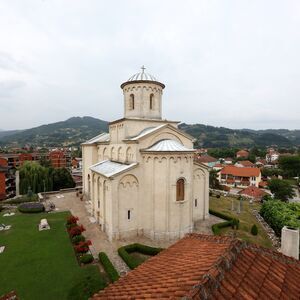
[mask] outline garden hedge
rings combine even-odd
[[[86,264],[91,263],[94,259],[92,255],[90,254],[85,254],[80,257],[80,262],[84,264]]]
[[[131,270],[132,269],[133,269],[140,265],[140,262],[130,255],[130,253],[137,252],[147,255],[153,256],[157,254],[164,249],[160,248],[157,248],[144,245],[137,243],[136,243],[125,246],[119,248],[118,251],[119,254]]]
[[[120,276],[119,275],[117,271],[106,254],[107,253],[101,252],[100,252],[98,256],[99,256],[99,260],[103,266],[107,274],[112,282],[114,282],[118,280]]]
[[[16,198],[8,199],[3,201],[3,203],[8,204],[17,204],[33,202],[38,201],[38,195],[36,194],[32,195],[31,197],[27,196],[23,196]]]
[[[220,229],[222,228],[229,227],[231,226],[234,230],[234,228],[238,229],[239,225],[239,219],[233,218],[222,213],[209,209],[209,213],[223,219],[224,219],[228,221],[218,223],[213,225],[212,226],[212,230],[215,236],[216,235],[220,235],[221,231]]]
[[[18,210],[23,213],[39,213],[44,211],[45,209],[44,205],[42,203],[36,202],[29,202],[27,203],[23,203],[18,206]]]

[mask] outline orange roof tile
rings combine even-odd
[[[299,261],[285,256],[277,252],[226,237],[197,234],[189,234],[184,238],[144,263],[117,281],[93,296],[92,299],[175,299],[183,297],[187,299],[276,299],[283,298],[296,299],[300,294],[300,265]]]
[[[245,195],[256,198],[259,198],[265,195],[267,193],[262,190],[254,186],[250,186],[246,188],[239,192],[239,194]]]
[[[255,167],[242,167],[230,166],[225,166],[221,171],[220,170],[221,174],[225,174],[229,175],[245,177],[258,177],[260,173],[260,169]]]
[[[251,167],[255,165],[251,162],[252,161],[246,160],[242,161],[238,161],[237,163],[243,165],[245,167]]]

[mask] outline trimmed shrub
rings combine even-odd
[[[101,252],[99,254],[99,260],[103,266],[107,274],[112,282],[114,282],[119,279],[120,276],[119,275],[117,271],[111,262],[106,254],[107,253]]]
[[[134,252],[138,252],[147,255],[153,256],[157,254],[164,249],[160,248],[157,248],[144,245],[136,243],[128,245],[119,248],[118,251],[119,254],[128,266],[130,269],[134,269],[141,263],[138,261],[130,255],[129,254]]]
[[[85,241],[85,237],[82,235],[77,235],[72,238],[72,243],[77,245],[78,244],[81,242],[84,242]]]
[[[37,194],[33,194],[33,195],[29,197],[30,196],[23,196],[15,198],[4,200],[3,203],[8,204],[18,204],[32,202],[38,201],[38,196]]]
[[[239,219],[233,218],[222,213],[209,209],[209,213],[223,219],[227,220],[226,222],[222,222],[212,225],[212,230],[215,236],[216,235],[220,235],[221,231],[220,228],[230,227],[231,225],[232,229],[238,229],[239,227]]]
[[[94,259],[92,255],[90,254],[85,254],[81,256],[79,260],[80,260],[81,263],[86,264],[93,262]]]
[[[258,229],[255,223],[251,228],[251,234],[255,236],[258,234]]]
[[[27,203],[23,203],[18,206],[18,210],[23,213],[39,213],[44,211],[45,209],[44,205],[42,203],[36,202],[29,202]]]
[[[233,218],[220,212],[215,211],[211,209],[209,209],[209,213],[213,215],[226,220],[231,221]]]

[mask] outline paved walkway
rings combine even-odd
[[[61,211],[70,210],[73,215],[79,217],[79,223],[83,225],[86,229],[84,236],[92,242],[90,249],[94,257],[98,259],[98,253],[102,251],[106,253],[120,274],[122,275],[128,272],[129,270],[127,266],[118,254],[117,249],[121,246],[136,242],[150,246],[167,248],[176,241],[154,241],[145,237],[136,237],[131,239],[121,240],[110,242],[105,233],[101,231],[99,226],[95,222],[96,220],[90,216],[90,206],[88,202],[82,201],[77,197],[75,192],[68,192],[68,193],[48,195],[47,201],[53,202],[55,204],[57,211]],[[212,234],[211,225],[222,221],[224,220],[211,215],[209,220],[197,222],[195,225],[195,232],[207,234]]]

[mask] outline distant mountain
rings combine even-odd
[[[53,123],[21,131],[0,131],[0,146],[22,146],[26,145],[51,147],[62,146],[76,146],[85,141],[99,134],[99,133],[108,131],[108,122],[98,119],[90,117],[73,117],[65,121]],[[178,127],[184,131],[195,137],[199,146],[210,148],[221,147],[235,147],[239,148],[257,146],[267,146],[276,145],[280,147],[300,146],[300,130],[274,129],[263,130],[241,129],[230,129],[223,127],[217,127],[200,124],[188,124],[182,123]]]
[[[199,145],[200,146],[211,148],[218,147],[240,147],[265,146],[277,145],[279,147],[291,147],[300,145],[300,130],[274,129],[262,130],[240,129],[230,129],[222,127],[216,127],[200,124],[195,124],[191,125],[183,123],[179,125],[180,129],[188,133],[196,138]]]
[[[9,131],[1,130],[0,128],[0,139],[6,136],[9,136],[14,134],[18,132],[21,132],[21,130],[7,130]]]
[[[64,146],[69,146],[78,145],[100,133],[108,130],[108,122],[90,117],[73,117],[68,120],[44,125],[37,127],[25,130],[4,136],[1,137],[1,131],[0,134],[0,145],[17,146],[23,146],[27,144],[34,146],[43,146],[47,147]]]

